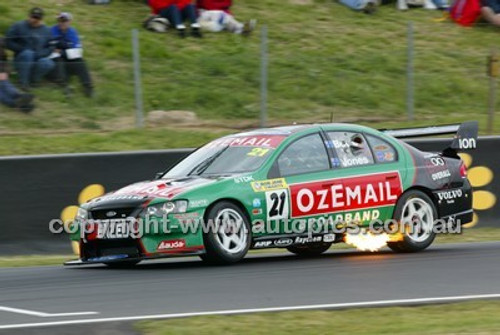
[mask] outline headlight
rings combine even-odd
[[[79,208],[75,217],[75,220],[80,220],[80,221],[84,220],[88,218],[88,212],[87,210],[83,208]]]
[[[187,211],[188,201],[186,200],[179,200],[175,201],[171,201],[150,206],[145,209],[145,214],[152,216],[161,216],[171,214],[184,213]]]

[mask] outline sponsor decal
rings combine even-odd
[[[175,239],[173,240],[166,240],[161,242],[158,246],[157,250],[164,250],[181,249],[185,248],[186,244],[185,240],[183,239]]]
[[[139,183],[127,186],[119,190],[114,193],[116,195],[128,195],[132,194],[139,195],[144,195],[156,197],[160,197],[169,199],[185,191],[189,188],[194,187],[203,182],[201,181],[196,181],[189,183],[179,183],[169,182],[165,180],[158,180],[158,181]]]
[[[330,160],[332,161],[332,166],[335,167],[340,167],[341,165],[340,159],[336,157],[334,157]]]
[[[234,178],[234,182],[237,183],[246,183],[254,181],[253,177],[249,176],[241,176],[243,177],[238,177]]]
[[[274,246],[279,247],[287,247],[293,244],[294,243],[292,239],[290,238],[281,238],[273,241]]]
[[[394,161],[395,156],[393,152],[385,152],[384,156],[384,160],[387,161]]]
[[[141,200],[147,198],[146,196],[142,195],[108,195],[102,197],[93,199],[92,202],[108,201],[125,200]]]
[[[304,244],[321,242],[323,240],[323,236],[322,236],[301,237],[299,236],[295,238],[294,244]]]
[[[451,174],[449,170],[445,170],[441,171],[431,174],[431,177],[433,181],[438,181],[446,178],[451,177]]]
[[[376,154],[377,161],[380,162],[384,162],[385,160],[385,156],[384,152],[378,152],[374,153]]]
[[[227,137],[215,140],[206,145],[206,147],[224,147],[228,146],[237,147],[248,147],[271,148],[276,148],[285,138],[285,136],[271,135],[267,136],[261,135],[254,136],[247,136],[231,137]]]
[[[475,149],[477,145],[476,143],[476,139],[474,138],[460,138],[458,139],[459,149]]]
[[[433,166],[445,166],[445,162],[443,158],[439,157],[431,157],[429,160]]]
[[[253,199],[252,205],[254,208],[261,207],[261,200],[258,198],[254,198],[256,199]]]
[[[455,199],[460,198],[463,196],[463,191],[460,189],[454,189],[456,190],[441,191],[436,193],[438,197],[439,202],[443,201],[444,200],[448,203],[454,203],[455,201]]]
[[[250,184],[255,192],[262,192],[276,190],[287,188],[287,184],[284,178],[278,178],[274,179],[271,179],[259,181],[255,181]]]
[[[342,166],[347,167],[370,164],[370,162],[368,158],[363,156],[364,157],[346,158],[346,157],[341,159],[342,165]]]
[[[380,144],[381,145],[376,145],[373,149],[376,151],[386,151],[391,149],[386,145]]]
[[[199,207],[204,207],[208,206],[208,200],[206,199],[201,199],[197,200],[190,200],[189,202],[189,206],[190,208]]]
[[[365,209],[374,207],[394,205],[402,191],[401,179],[398,172],[388,172],[385,173],[366,175],[341,179],[335,179],[304,183],[290,185],[291,211],[292,217],[298,217],[339,212],[351,210]]]
[[[271,240],[265,240],[263,241],[259,241],[255,242],[254,247],[255,248],[266,248],[270,247],[273,243],[273,241]]]
[[[172,216],[176,219],[181,220],[185,220],[197,218],[199,217],[199,213],[198,212],[194,212],[192,213],[183,213],[175,214]]]
[[[259,215],[263,213],[262,209],[260,208],[255,208],[252,210],[252,214],[255,215]]]
[[[330,243],[330,242],[334,242],[336,237],[335,234],[327,234],[323,235],[323,242]]]
[[[288,218],[289,214],[289,208],[288,193],[286,189],[282,189],[275,191],[269,191],[265,193],[266,200],[267,216],[269,220],[277,220],[281,219]]]

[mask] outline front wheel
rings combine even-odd
[[[434,224],[437,217],[437,211],[435,206],[431,199],[423,192],[416,190],[411,190],[403,195],[398,202],[393,217],[398,223],[404,227],[404,231],[402,240],[395,242],[389,242],[388,245],[391,249],[397,252],[415,252],[423,250],[430,246],[435,237]]]
[[[245,256],[249,249],[251,243],[251,239],[249,221],[247,217],[239,207],[230,202],[223,201],[214,205],[209,211],[207,218],[209,222],[213,222],[212,229],[204,233],[203,237],[205,246],[206,253],[200,257],[205,261],[209,263],[222,264],[229,264],[237,262]]]
[[[305,245],[297,246],[291,246],[287,248],[287,250],[297,255],[305,257],[310,257],[319,255],[325,252],[331,247],[332,243],[329,243],[321,242],[319,243],[313,243]]]

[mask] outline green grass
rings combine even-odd
[[[28,255],[26,256],[6,256],[0,257],[0,268],[5,267],[43,266],[44,265],[60,265],[64,262],[71,259],[75,259],[76,256],[72,255]],[[475,228],[465,230],[463,234],[445,235],[441,235],[437,237],[434,243],[438,244],[443,243],[483,242],[492,241],[500,241],[500,229],[496,228]],[[261,254],[281,252],[287,253],[286,249],[263,249],[261,250],[251,250],[249,254]],[[354,248],[344,243],[341,243],[333,245],[331,250],[337,250],[352,249]],[[68,252],[71,250],[69,241],[68,243]]]
[[[17,256],[4,256],[0,257],[0,268],[11,267],[21,267],[38,266],[61,265],[66,261],[76,258],[74,255],[69,254],[67,255],[39,255]]]
[[[433,22],[442,13],[435,11],[415,10],[400,13],[391,5],[382,7],[376,15],[369,16],[354,12],[330,0],[301,1],[291,0],[240,0],[234,4],[234,13],[241,19],[258,18],[260,26],[267,25],[269,30],[269,119],[272,124],[299,122],[326,121],[333,115],[334,120],[356,122],[376,127],[387,127],[444,123],[478,118],[483,132],[486,127],[487,94],[486,59],[490,49],[497,45],[499,30],[491,27],[462,28],[449,22],[441,23]],[[115,137],[134,127],[134,109],[130,30],[138,27],[150,10],[139,1],[115,0],[110,6],[89,6],[78,0],[59,1],[57,7],[52,0],[27,0],[12,6],[11,1],[0,0],[0,31],[5,31],[11,23],[24,18],[28,9],[35,5],[45,7],[48,21],[60,10],[71,11],[75,16],[75,24],[83,37],[86,57],[96,82],[96,96],[94,100],[85,99],[77,89],[72,99],[66,99],[58,88],[49,86],[36,89],[38,109],[31,117],[2,109],[0,115],[0,133],[12,136],[0,138],[0,153],[5,154],[34,154],[59,152],[125,150],[132,147],[123,141],[114,142]],[[259,110],[259,32],[248,38],[224,33],[207,35],[201,40],[189,38],[181,41],[174,33],[156,34],[142,30],[140,35],[145,110],[188,110],[196,112],[202,122],[232,128],[257,124]],[[406,26],[409,19],[415,22],[415,47],[416,121],[407,122],[405,109],[406,81]],[[200,145],[206,137],[194,138],[187,132],[175,141],[160,136],[144,142],[144,149]],[[93,142],[94,135],[79,135],[96,131],[111,141],[105,145]],[[37,145],[45,133],[51,133],[50,141],[57,142],[54,147]],[[131,143],[136,138],[143,143],[143,135],[138,131],[128,133]],[[75,132],[80,139],[70,142],[62,132]],[[17,139],[25,143],[17,149],[11,146]],[[147,124],[151,128],[171,131],[154,124]],[[494,124],[499,130],[500,119]],[[143,148],[139,143],[132,148]]]
[[[479,301],[473,302],[413,307],[399,307],[352,309],[336,311],[303,311],[220,316],[195,317],[157,321],[142,321],[135,324],[135,328],[144,335],[182,335],[195,334],[199,335],[222,334],[273,334],[277,335],[294,334],[350,334],[412,334],[417,335],[424,334],[498,334],[500,327],[500,301]]]
[[[209,141],[228,132],[226,131],[212,131],[160,129],[147,129],[145,130],[125,130],[113,132],[93,133],[80,133],[57,135],[46,134],[48,135],[0,136],[0,155],[17,155],[43,153],[69,153],[101,151],[136,150],[149,149],[184,148],[192,148]]]

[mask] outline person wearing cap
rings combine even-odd
[[[54,58],[57,67],[54,69],[56,80],[65,87],[67,87],[70,76],[74,75],[78,77],[84,89],[84,92],[87,97],[93,97],[93,86],[91,77],[86,64],[83,58],[83,51],[78,32],[75,28],[71,27],[73,16],[67,12],[62,12],[57,17],[57,24],[52,27],[51,31],[53,38],[53,44],[55,47],[55,54],[60,56]]]
[[[16,108],[22,112],[27,113],[31,112],[34,108],[33,101],[34,96],[30,94],[19,91],[9,80],[9,77],[7,65],[7,55],[4,48],[5,44],[5,40],[2,38],[0,38],[0,103],[8,107],[12,108]]]
[[[40,8],[36,7],[30,10],[28,19],[16,23],[9,28],[6,35],[6,47],[14,52],[15,56],[14,60],[14,64],[18,73],[21,87],[26,90],[30,90],[30,85],[39,83],[42,78],[54,68],[54,63],[49,57],[54,49],[50,43],[52,38],[50,30],[43,22],[44,11]]]
[[[191,24],[191,35],[195,37],[202,37],[196,11],[196,7],[192,4],[192,0],[148,0],[148,3],[154,15],[158,15],[167,19],[170,23],[177,31],[180,37],[185,37],[186,26],[182,23],[188,19]]]

